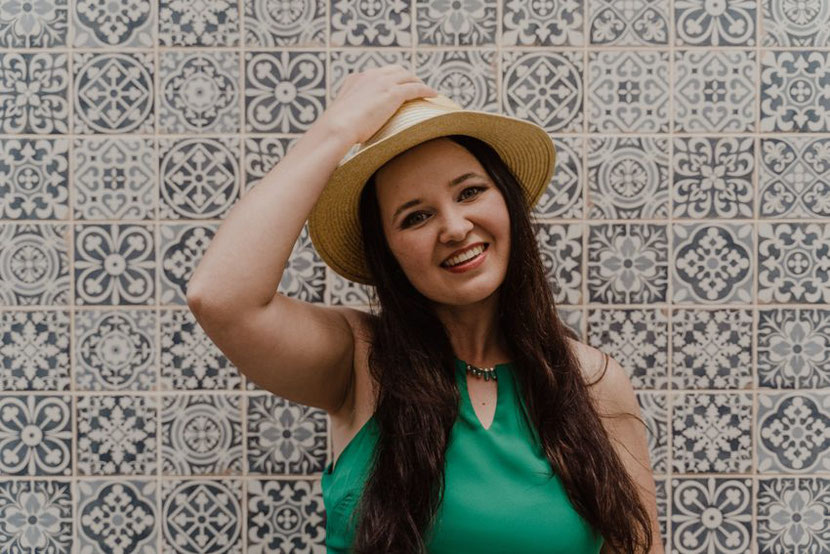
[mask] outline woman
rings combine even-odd
[[[526,122],[460,110],[399,65],[349,75],[335,101],[264,180],[234,207],[209,247],[188,286],[188,304],[203,328],[243,373],[267,390],[290,400],[326,410],[331,416],[334,460],[323,473],[329,550],[337,552],[661,552],[653,480],[634,393],[622,367],[600,352],[571,338],[558,320],[529,221],[529,209],[553,174],[554,151],[544,131]],[[308,216],[312,240],[325,261],[346,278],[375,285],[381,309],[369,314],[354,309],[307,304],[275,293],[291,250]],[[338,164],[356,142],[362,148],[345,163]]]

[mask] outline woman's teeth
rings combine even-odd
[[[477,256],[482,253],[485,249],[485,245],[479,245],[467,251],[453,257],[448,260],[442,264],[446,267],[451,267],[462,263]]]

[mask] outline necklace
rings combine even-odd
[[[465,362],[467,372],[479,378],[483,377],[485,381],[493,380],[497,382],[497,374],[495,370],[495,366],[488,368],[481,368],[477,367]]]

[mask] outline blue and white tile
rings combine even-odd
[[[465,109],[494,113],[498,113],[497,54],[493,49],[473,51],[468,50],[458,51],[431,51],[415,52],[415,73],[423,82],[445,95]]]
[[[33,476],[67,476],[72,474],[72,446],[73,440],[71,420],[71,398],[65,395],[59,396],[28,395],[26,396],[0,396],[0,454],[0,475]]]
[[[186,554],[201,553],[242,554],[242,481],[226,479],[224,480],[162,480],[162,552],[169,554]]]
[[[33,139],[0,139],[0,219],[28,219],[45,220],[66,219],[69,215],[69,179],[68,140],[47,138]]]
[[[375,288],[343,278],[326,265],[327,280],[325,292],[326,303],[331,305],[344,306],[353,306],[357,307],[368,306],[373,302],[377,303],[377,299]]]
[[[247,396],[247,451],[248,473],[255,474],[277,474],[308,475],[322,472],[326,464],[327,452],[327,416],[324,411],[288,401],[275,395]]]
[[[252,137],[244,139],[244,151],[243,164],[244,178],[243,195],[255,187],[268,172],[280,161],[284,158],[296,142],[298,138],[286,138],[265,136],[261,138]]]
[[[700,309],[676,309],[672,317],[672,382],[675,389],[745,389],[752,387],[752,356],[753,316],[751,310],[735,309],[704,310]]]
[[[822,223],[789,223],[774,224],[761,222],[758,226],[758,265],[759,269],[758,286],[758,302],[763,303],[830,303],[830,268],[827,263],[828,255],[830,251],[830,224]]]
[[[79,305],[149,305],[155,302],[155,287],[156,267],[154,229],[152,225],[126,224],[75,225],[74,263],[75,275],[75,302]]]
[[[156,173],[157,157],[153,139],[126,137],[96,137],[75,139],[73,146],[73,165],[72,169],[74,180],[73,194],[74,218],[82,220],[150,220],[156,217]]]
[[[830,46],[830,5],[825,2],[803,2],[799,0],[760,0],[763,7],[762,14],[762,46],[815,46],[819,47]]]
[[[247,554],[269,554],[275,552],[316,552],[325,550],[325,509],[319,480],[258,480],[248,480],[247,495],[248,524],[247,531],[248,543]]]
[[[756,54],[752,51],[730,51],[706,49],[675,51],[674,111],[673,115],[675,132],[755,132],[757,94],[756,85]]]
[[[542,3],[505,2],[503,6],[501,46],[583,46],[585,42],[584,30],[585,6],[584,2]]]
[[[246,46],[285,46],[318,47],[325,46],[327,29],[326,4],[323,0],[307,0],[300,3],[286,4],[280,0],[244,0],[243,7]]]
[[[597,309],[588,311],[588,343],[613,357],[627,372],[635,389],[666,389],[668,380],[668,319],[663,309]]]
[[[160,326],[161,384],[164,389],[185,390],[234,390],[240,388],[241,374],[208,336],[199,325],[191,311],[186,309],[161,309],[160,314]]]
[[[311,241],[306,223],[303,228],[293,247],[292,252],[284,268],[281,280],[278,286],[278,292],[290,297],[309,302],[322,302],[325,294],[326,279],[325,264],[317,253]]]
[[[69,300],[70,279],[68,254],[69,246],[69,228],[67,224],[0,223],[0,242],[3,246],[0,250],[0,306],[30,305],[47,306],[67,305]]]
[[[818,477],[778,477],[758,480],[757,531],[757,553],[762,554],[774,554],[786,552],[824,552],[830,542],[830,528],[826,524],[830,515],[830,479]]]
[[[0,132],[7,134],[31,133],[36,134],[67,134],[69,130],[69,101],[68,97],[69,75],[66,54],[49,52],[23,53],[5,52],[0,55]]]
[[[133,0],[129,2],[101,2],[94,0],[72,0],[73,47],[109,48],[116,47],[152,47],[156,40],[155,34],[156,12],[154,7],[157,3],[150,0]]]
[[[668,506],[669,502],[668,495],[669,484],[667,478],[655,478],[657,512],[658,521],[661,537],[662,545],[667,545],[669,541],[668,522]]]
[[[822,309],[768,309],[759,311],[758,336],[758,387],[785,388],[830,388],[830,310]]]
[[[449,2],[442,0],[424,0],[415,4],[415,29],[419,46],[483,46],[496,44],[497,20],[497,0],[484,0]]]
[[[158,228],[159,234],[159,251],[160,267],[159,271],[160,293],[160,304],[165,305],[186,305],[187,285],[201,258],[215,235],[219,224],[160,224]]]
[[[761,138],[759,178],[759,214],[766,219],[782,217],[793,218],[830,218],[830,186],[826,177],[830,172],[830,158],[827,153],[830,149],[830,139],[789,136]]]
[[[588,302],[609,304],[640,303],[644,304],[666,302],[668,290],[668,245],[667,226],[660,224],[632,223],[590,225],[589,229],[588,250]]]
[[[154,554],[158,534],[157,493],[156,481],[127,480],[80,480],[77,485],[78,495],[78,533],[80,552],[89,554],[96,553],[119,553]]]
[[[813,50],[792,50],[790,51],[764,51],[761,58],[760,103],[760,124],[762,132],[825,132],[830,130],[830,90],[827,85],[830,68],[830,53]]]
[[[0,483],[0,542],[6,552],[25,554],[69,554],[73,551],[73,509],[72,486],[69,482],[50,480],[17,481],[5,480]]]
[[[680,554],[726,553],[752,552],[753,482],[749,478],[718,478],[710,477],[694,479],[672,479],[672,515],[671,519],[672,539],[671,551]]]
[[[565,51],[555,52],[534,50],[529,52],[515,51],[502,51],[502,110],[505,115],[527,120],[537,124],[549,132],[582,132],[584,126],[583,83],[584,65],[582,51]]]
[[[304,133],[322,115],[326,106],[326,72],[325,65],[326,53],[318,51],[292,51],[262,52],[248,51],[244,57],[245,93],[245,132]]]
[[[640,51],[630,50],[588,52],[588,133],[620,132],[625,133],[666,133],[669,129],[669,53],[662,51]]]
[[[386,65],[397,64],[412,71],[416,70],[413,63],[413,54],[409,51],[396,49],[366,48],[367,49],[333,50],[329,53],[330,79],[327,98],[329,102],[335,98],[341,88],[346,77],[350,74],[363,72],[371,68],[378,68]]]
[[[75,314],[74,373],[77,390],[153,390],[157,384],[156,367],[158,359],[155,336],[157,318],[154,310],[77,310]]]
[[[668,0],[644,0],[636,2],[621,0],[591,0],[590,5],[589,25],[590,29],[590,41],[592,45],[637,46],[668,45],[668,40],[670,23],[669,16],[670,12]]]
[[[667,138],[631,137],[589,138],[587,167],[588,183],[588,219],[664,219],[668,217],[669,189],[668,183],[669,151]]]
[[[108,396],[79,395],[77,402],[77,470],[79,475],[155,475],[157,471],[157,398],[148,396],[132,396],[128,395]]]
[[[213,0],[209,2],[191,2],[187,0],[159,0],[159,46],[206,46],[211,47],[238,46],[240,37],[240,23],[238,2],[231,0]]]
[[[331,5],[330,14],[330,47],[351,46],[376,47],[407,47],[413,45],[411,4],[407,2],[389,2],[367,5],[351,2],[337,2]]]
[[[161,437],[162,473],[166,475],[187,475],[208,474],[221,475],[240,474],[242,470],[242,435],[240,397],[236,395],[201,394],[197,395],[168,395],[163,397],[161,415]]]
[[[226,51],[210,52],[204,51],[196,52],[168,51],[159,54],[159,78],[160,82],[159,115],[159,133],[185,133],[192,134],[209,132],[224,133],[236,133],[240,130],[239,89],[240,59],[238,53]]]
[[[583,310],[580,308],[564,308],[556,306],[557,316],[562,324],[576,335],[580,341],[585,342],[585,334],[583,331]]]
[[[235,137],[220,138],[189,138],[172,140],[166,139],[159,140],[159,213],[161,219],[205,219],[224,218],[240,197],[240,140]]]
[[[645,424],[649,455],[649,459],[653,472],[657,474],[665,474],[668,470],[668,421],[667,394],[647,391],[636,391],[636,396],[640,409],[641,416]]]
[[[579,223],[569,224],[535,223],[533,226],[546,278],[554,298],[554,302],[558,305],[565,304],[574,305],[582,303],[582,286],[583,282],[582,259],[583,247],[582,249],[583,225]]]
[[[678,223],[673,226],[674,267],[673,272],[673,302],[715,304],[734,302],[751,303],[753,278],[752,259],[753,249],[753,224],[707,223],[686,224]]]
[[[68,0],[51,0],[42,2],[4,2],[0,7],[0,47],[23,48],[38,47],[42,48],[61,47],[67,45],[68,17]]]
[[[673,217],[693,219],[714,218],[734,219],[739,218],[752,218],[754,198],[753,172],[755,168],[755,142],[753,137],[729,137],[719,138],[697,137],[679,137],[674,139],[673,169]]]
[[[556,168],[552,179],[531,211],[535,218],[552,218],[579,219],[583,217],[584,205],[583,192],[586,178],[582,160],[583,158],[584,142],[581,137],[569,137],[565,136],[553,138],[556,150]]]
[[[757,454],[758,473],[767,473],[810,474],[830,471],[830,395],[827,390],[773,393],[759,392],[758,397]]]
[[[757,0],[726,0],[715,2],[704,0],[675,0],[674,4],[676,45],[709,46],[754,46],[756,42],[756,32],[755,25],[757,9]]]
[[[70,319],[69,312],[64,310],[29,310],[25,311],[10,310],[0,312],[0,391],[65,391],[70,389],[70,340],[69,335]]]

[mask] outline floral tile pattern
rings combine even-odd
[[[546,277],[554,296],[554,302],[558,304],[581,304],[582,288],[582,270],[581,266],[583,225],[579,224],[543,224],[536,224],[536,238],[539,246]]]
[[[256,186],[260,181],[286,154],[297,140],[274,137],[265,137],[263,138],[250,138],[245,140],[244,145],[243,172],[244,170],[243,194]]]
[[[159,247],[161,266],[159,270],[159,280],[161,284],[160,299],[160,304],[186,305],[187,284],[206,249],[216,232],[218,224],[161,224],[159,228]]]
[[[163,552],[177,554],[203,553],[242,554],[242,485],[240,481],[228,480],[163,480],[162,485],[162,507],[161,522],[163,542]]]
[[[830,480],[823,478],[801,478],[783,477],[785,478],[758,479],[758,521],[757,544],[759,554],[773,554],[777,552],[813,551],[818,552],[825,548],[830,541],[830,530],[826,525],[827,518],[830,513]]]
[[[73,508],[72,487],[70,482],[41,480],[27,481],[15,481],[5,480],[0,483],[0,545],[4,551],[31,554],[40,553],[70,554],[73,547]]]
[[[44,134],[65,134],[69,132],[68,122],[69,106],[68,94],[69,78],[66,54],[40,52],[30,54],[0,53],[0,132],[11,134],[29,133]]]
[[[10,224],[0,223],[0,302],[0,306],[29,305],[54,306],[66,306],[69,302],[70,282],[68,252],[69,248],[68,224],[36,224],[32,223]]]
[[[827,262],[830,251],[830,225],[814,223],[806,224],[780,224],[760,223],[758,227],[758,265],[759,269],[758,284],[758,301],[764,303],[781,302],[785,303],[804,302],[809,303],[830,301],[830,266]]]
[[[72,14],[74,30],[74,47],[104,47],[121,46],[152,47],[155,40],[154,30],[156,18],[155,7],[156,3],[151,0],[132,0],[128,3],[113,2],[103,3],[92,0],[72,0]]]
[[[830,310],[816,309],[770,309],[759,311],[758,334],[758,383],[760,387],[785,388],[823,388],[830,387],[830,318]]]
[[[714,3],[703,0],[675,0],[675,28],[677,35],[676,44],[681,45],[744,46],[753,46],[755,42],[756,2],[752,0],[726,0],[721,3]]]
[[[667,458],[668,454],[668,420],[667,397],[666,393],[638,392],[636,394],[642,417],[646,425],[646,429],[650,461],[655,474],[665,474],[668,470]]]
[[[541,218],[581,218],[584,210],[583,194],[585,178],[582,161],[584,144],[581,138],[573,137],[559,137],[554,140],[556,151],[556,169],[552,180],[535,205],[532,212],[534,216]]]
[[[826,391],[811,393],[790,392],[784,393],[758,393],[758,423],[757,440],[758,472],[780,472],[798,474],[807,474],[818,471],[825,472],[830,468],[830,409],[830,395]]]
[[[66,45],[67,37],[68,4],[67,0],[52,0],[48,2],[25,3],[21,2],[4,2],[0,9],[0,47],[60,47]]]
[[[122,480],[85,480],[78,483],[79,498],[78,502],[79,540],[82,552],[125,552],[144,554],[154,554],[159,524],[156,507],[157,485],[155,481]]]
[[[0,312],[0,391],[66,391],[70,389],[70,340],[69,335],[70,319],[69,312],[64,310],[52,311],[6,311]]]
[[[830,185],[825,177],[830,171],[830,139],[798,137],[761,138],[759,168],[759,208],[760,216],[767,218],[789,217],[808,218],[830,218],[830,204],[826,201],[830,194]]]
[[[367,4],[343,2],[332,3],[330,14],[330,46],[359,46],[372,47],[387,46],[406,47],[414,44],[411,30],[413,14],[409,2],[394,2]]]
[[[785,51],[781,52],[765,51],[761,58],[761,99],[760,103],[761,115],[761,131],[788,131],[821,132],[830,130],[830,92],[827,85],[830,80],[830,53],[807,50],[803,51]]]
[[[267,554],[273,552],[312,552],[325,549],[325,510],[322,499],[322,490],[318,481],[294,480],[249,480],[247,491],[248,524],[247,533],[249,554]]]
[[[358,306],[366,306],[377,300],[374,288],[345,279],[326,266],[327,279],[326,290],[326,300],[328,304],[335,305]]]
[[[322,302],[325,292],[325,264],[315,250],[310,238],[307,225],[305,225],[295,243],[291,254],[285,266],[281,280],[278,287],[278,292],[300,300],[312,302]]]
[[[483,0],[479,2],[454,2],[450,3],[440,0],[429,0],[415,5],[416,15],[415,20],[418,45],[445,46],[474,46],[493,45],[496,40],[497,18],[497,2],[493,0]]]
[[[159,46],[235,46],[239,44],[240,33],[239,12],[237,3],[230,0],[214,0],[210,2],[189,2],[185,0],[159,0]]]
[[[762,46],[830,46],[830,6],[823,2],[809,3],[801,3],[796,0],[761,0],[763,24]]]
[[[71,456],[73,440],[71,422],[71,398],[65,395],[59,396],[28,396],[2,396],[2,409],[0,413],[0,475],[40,475],[64,476],[72,474],[72,463]]]
[[[667,17],[670,12],[668,0],[646,0],[635,2],[622,2],[618,0],[594,0],[589,3],[590,8],[589,23],[591,44],[623,46],[640,45],[667,45],[670,23]]]
[[[531,4],[513,1],[503,3],[501,46],[582,46],[585,42],[583,29],[585,14],[585,3],[571,3]]]
[[[307,475],[322,472],[326,463],[327,451],[326,431],[327,425],[327,414],[321,410],[292,403],[275,395],[261,396],[248,396],[247,417],[248,421],[247,438],[247,451],[248,473]]]
[[[287,4],[278,0],[243,0],[245,34],[245,45],[250,46],[289,46],[294,45],[312,47],[326,45],[326,3],[322,0],[313,0],[299,4]]]
[[[4,219],[37,219],[41,220],[66,219],[69,213],[68,158],[68,141],[64,139],[1,139],[0,144],[0,216]]]
[[[460,51],[437,51],[417,52],[415,58],[416,74],[427,84],[437,90],[447,90],[447,96],[464,108],[493,113],[498,112],[497,71],[497,54],[493,49],[480,52]]]

